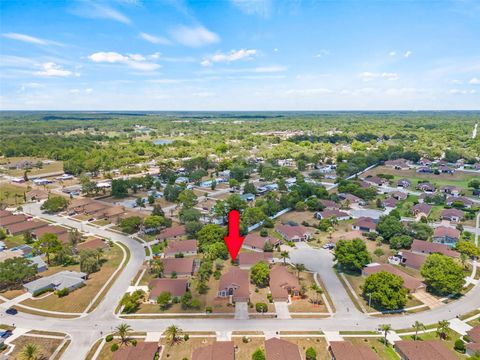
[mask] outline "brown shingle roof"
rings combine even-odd
[[[275,266],[270,272],[270,277],[269,284],[273,299],[284,300],[288,299],[288,290],[300,290],[300,285],[297,277],[288,271],[285,266]]]
[[[376,224],[372,218],[366,217],[361,217],[355,221],[354,225],[361,228],[366,228],[371,230],[375,230],[377,225]]]
[[[131,346],[121,347],[120,349],[113,353],[112,360],[129,360],[133,359],[138,360],[153,360],[154,357],[159,348],[158,342],[140,342],[135,346]]]
[[[323,219],[338,218],[350,217],[349,216],[349,214],[340,210],[336,209],[326,209],[322,211],[321,210],[320,214]]]
[[[184,225],[175,225],[171,227],[163,230],[162,230],[158,236],[157,235],[157,239],[161,240],[178,237],[178,236],[182,236],[186,235],[186,229]]]
[[[365,345],[361,344],[354,344],[349,341],[330,341],[330,350],[335,359],[336,360],[375,360],[379,359],[375,352]]]
[[[367,266],[363,269],[363,273],[367,276],[373,274],[383,271],[399,276],[403,279],[405,288],[411,291],[421,288],[425,286],[421,281],[393,266],[389,264],[372,264]]]
[[[306,227],[299,225],[295,226],[280,224],[275,228],[277,232],[278,232],[284,235],[288,239],[300,238],[304,236],[306,234],[310,234],[311,232]]]
[[[174,255],[178,253],[184,253],[197,251],[197,240],[173,240],[169,242],[168,246],[165,250],[165,254],[168,255]]]
[[[96,237],[94,238],[86,241],[82,243],[78,244],[77,248],[80,250],[91,249],[103,249],[108,247],[109,246],[106,241]]]
[[[443,237],[447,236],[451,238],[456,238],[457,240],[460,236],[460,231],[454,228],[453,228],[442,226],[435,228],[434,232],[433,237]]]
[[[459,253],[450,249],[447,245],[434,243],[426,241],[418,240],[414,240],[411,246],[411,251],[428,254],[435,253],[440,253],[447,256],[455,258],[459,258]]]
[[[47,233],[59,235],[60,234],[66,233],[69,229],[59,226],[54,225],[52,226],[47,226],[36,229],[32,231],[32,235],[33,235],[38,238]]]
[[[449,219],[453,217],[458,217],[459,219],[463,219],[464,217],[464,212],[458,209],[451,208],[453,209],[444,209],[441,213],[441,217]]]
[[[404,360],[455,360],[457,359],[456,355],[439,341],[437,340],[416,341],[410,340],[404,340],[395,342],[395,347],[398,352],[404,355]]]
[[[265,341],[265,350],[266,360],[302,360],[299,349],[297,345],[287,341],[280,339],[276,338],[272,338]]]
[[[174,272],[178,274],[192,274],[194,265],[194,260],[191,256],[186,258],[181,258],[161,259],[164,267],[164,274],[169,275]]]
[[[233,267],[228,272],[224,274],[220,277],[219,286],[219,291],[227,289],[233,286],[235,289],[233,293],[233,300],[236,301],[237,299],[244,300],[249,298],[249,271]]]
[[[338,208],[341,206],[335,202],[330,200],[322,199],[321,198],[320,203],[326,208],[330,208],[335,209],[333,208]]]
[[[49,225],[45,222],[41,221],[27,221],[23,222],[10,225],[6,227],[9,233],[13,235],[23,233],[27,231],[31,231],[38,228],[43,227]]]
[[[192,360],[234,360],[235,356],[234,341],[217,341],[211,345],[206,346],[198,348],[193,351]]]
[[[280,242],[278,239],[276,239],[269,237],[263,237],[261,236],[257,233],[251,233],[246,236],[244,240],[243,245],[252,247],[258,249],[263,249],[266,242],[270,242],[270,244],[274,245]]]
[[[413,268],[418,269],[422,266],[426,259],[427,255],[422,254],[414,253],[410,251],[402,251],[402,255],[403,257],[402,262],[405,266]]]
[[[159,279],[154,279],[150,281],[148,286],[150,290],[150,296],[149,294],[150,299],[155,299],[163,292],[169,292],[172,296],[177,297],[184,295],[187,289],[187,285],[188,283],[187,279],[175,279],[157,278]]]
[[[238,254],[238,262],[240,266],[244,266],[253,265],[261,261],[271,262],[273,255],[271,252],[243,252]]]
[[[0,218],[4,218],[5,217],[14,215],[9,211],[5,210],[0,210]]]
[[[425,203],[420,203],[415,205],[414,204],[412,211],[414,215],[421,214],[423,214],[428,215],[430,212],[432,208],[432,206]]]
[[[23,222],[27,220],[27,217],[24,215],[19,214],[21,215],[13,215],[7,216],[0,218],[0,226],[4,227],[17,223]]]
[[[472,342],[480,343],[480,326],[476,326],[471,329],[472,330],[467,331],[467,333],[470,338]]]

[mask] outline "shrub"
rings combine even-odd
[[[58,290],[56,291],[56,295],[59,297],[63,297],[68,295],[69,294],[69,290],[68,288],[64,288],[60,290]]]
[[[384,256],[384,252],[381,248],[377,248],[376,250],[375,248],[374,254],[378,257],[382,256],[383,254]]]
[[[110,348],[111,352],[114,352],[118,350],[119,349],[119,345],[115,343],[113,344],[112,344]]]
[[[211,306],[207,306],[205,310],[207,314],[208,313],[212,313],[212,311],[213,311]]]
[[[105,339],[106,342],[111,342],[113,339],[113,335],[110,334],[106,336]]]
[[[465,351],[465,344],[461,339],[457,339],[454,344],[454,349],[459,352],[464,353]]]
[[[138,343],[136,339],[132,339],[131,342],[131,343],[133,346],[137,346],[137,342]]]
[[[260,231],[260,236],[265,237],[269,236],[268,235],[268,230],[266,228],[262,228]]]
[[[242,337],[242,342],[244,343],[248,343],[249,341],[249,339],[245,336]]]
[[[267,304],[263,303],[256,303],[255,307],[257,312],[262,313],[263,313],[268,311],[268,307]]]
[[[189,339],[189,334],[185,334],[184,337],[184,341],[188,341]]]
[[[314,348],[310,347],[306,350],[306,360],[316,360],[317,356],[317,354]]]
[[[257,349],[252,355],[252,360],[265,360],[265,356],[264,352],[260,349]]]
[[[271,293],[268,293],[267,296],[268,301],[271,303],[273,303],[273,297]]]
[[[471,342],[471,340],[469,336],[468,335],[464,335],[463,338],[464,341],[467,342]]]

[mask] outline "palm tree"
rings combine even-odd
[[[159,259],[151,259],[149,263],[150,267],[150,273],[155,275],[157,277],[162,277],[164,270],[164,266],[163,262]]]
[[[120,344],[123,345],[123,344],[128,345],[128,344],[131,340],[129,333],[132,329],[131,326],[125,323],[121,324],[116,327],[116,335],[120,337]]]
[[[327,230],[328,234],[328,238],[331,239],[332,239],[333,233],[334,233],[334,229],[333,227],[329,227]]]
[[[284,259],[283,260],[284,265],[286,265],[286,259],[289,259],[289,253],[286,251],[282,251],[280,254],[280,258]]]
[[[464,268],[466,269],[467,267],[468,256],[465,253],[461,253],[460,256],[460,260]]]
[[[391,325],[389,324],[382,324],[381,326],[380,324],[380,329],[384,334],[384,343],[387,347],[388,346],[388,342],[387,338],[388,334],[389,333],[391,329]]]
[[[316,295],[315,302],[313,303],[318,304],[319,300],[318,298],[323,292],[323,290],[316,284],[312,284],[314,285],[311,285],[310,289],[314,291]]]
[[[165,330],[165,334],[168,341],[169,340],[171,345],[172,345],[180,341],[180,335],[182,332],[182,330],[178,327],[175,325],[171,325]]]
[[[436,332],[440,339],[445,340],[447,337],[447,332],[449,328],[449,322],[446,320],[441,320],[443,321],[439,321],[437,325],[437,329]]]
[[[295,264],[294,266],[297,272],[297,278],[300,279],[300,276],[301,272],[305,271],[306,269],[305,265],[301,263],[297,263],[299,264]]]
[[[37,345],[29,343],[24,346],[20,355],[21,359],[26,360],[36,360],[40,358],[40,351]]]
[[[415,329],[415,333],[414,340],[417,340],[417,336],[419,331],[421,330],[425,330],[425,325],[422,323],[418,321],[415,321],[413,328]]]

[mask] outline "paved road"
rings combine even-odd
[[[341,284],[331,268],[332,261],[331,256],[327,251],[304,248],[291,251],[292,262],[303,262],[309,269],[319,272],[338,311],[333,317],[321,319],[253,319],[245,320],[219,319],[119,319],[114,315],[113,311],[139,269],[145,256],[143,248],[141,244],[125,236],[53,215],[41,215],[48,219],[80,229],[109,238],[127,245],[131,252],[131,259],[98,307],[92,312],[83,317],[75,319],[64,319],[46,318],[21,312],[14,316],[0,314],[0,322],[21,327],[41,330],[67,332],[72,338],[72,343],[61,358],[72,360],[83,360],[89,349],[100,336],[111,331],[118,325],[123,322],[130,324],[135,331],[162,332],[170,325],[174,324],[187,331],[207,330],[220,332],[235,331],[259,331],[274,332],[284,330],[291,330],[303,331],[312,330],[335,331],[358,330],[367,331],[376,330],[381,323],[390,323],[394,329],[410,327],[416,320],[428,324],[454,317],[480,307],[480,286],[476,286],[462,299],[436,309],[416,314],[396,316],[385,318],[371,317],[356,310]],[[39,204],[25,205],[24,211],[34,215],[40,215]],[[477,227],[480,220],[480,215],[477,219]]]

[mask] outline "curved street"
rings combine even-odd
[[[114,314],[114,310],[144,261],[145,253],[142,244],[124,235],[71,220],[60,216],[41,214],[40,204],[28,204],[23,208],[26,213],[37,216],[87,232],[109,238],[125,245],[130,249],[131,255],[130,259],[97,308],[90,313],[76,319],[61,319],[49,317],[47,321],[41,316],[20,312],[14,316],[1,313],[0,322],[18,327],[47,331],[65,332],[70,335],[71,341],[62,358],[72,360],[83,360],[94,342],[103,335],[110,332],[121,323],[128,323],[135,331],[150,332],[161,332],[172,323],[187,331],[240,331],[244,330],[257,331],[305,331],[312,330],[335,331],[357,330],[368,331],[376,330],[380,324],[389,323],[394,329],[409,328],[416,321],[429,324],[454,318],[458,315],[467,313],[480,307],[480,286],[476,285],[468,294],[458,300],[435,309],[408,315],[394,315],[386,317],[369,316],[357,310],[333,270],[331,253],[322,249],[301,248],[293,250],[290,255],[293,262],[303,262],[309,270],[319,273],[336,308],[336,312],[333,316],[322,319],[290,319],[286,320],[270,319],[251,319],[247,320],[213,319],[120,319]],[[480,215],[479,213],[476,220],[476,230],[475,237],[478,242]]]

